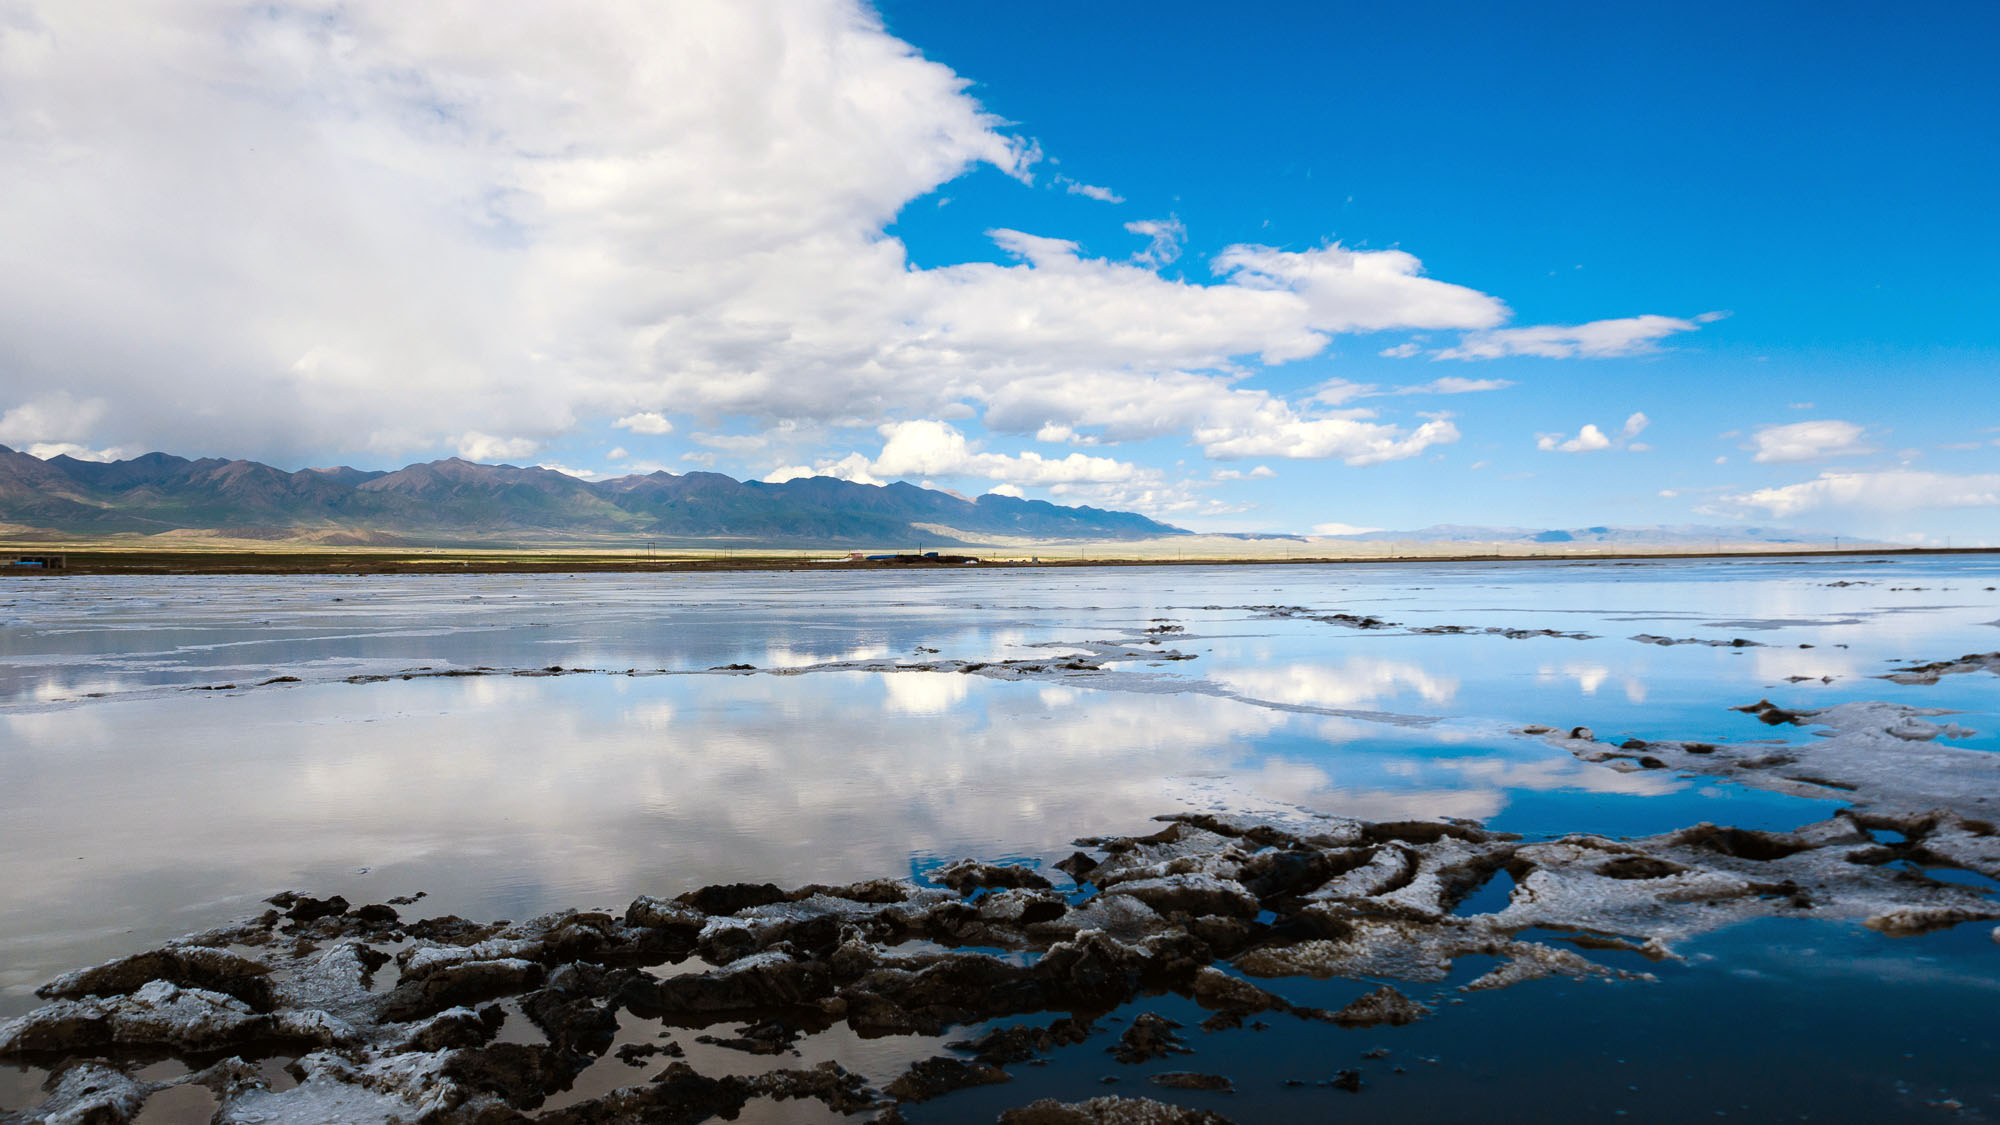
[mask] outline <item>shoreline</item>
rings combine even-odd
[[[1452,553],[1171,558],[1126,556],[1047,557],[1013,549],[956,548],[933,559],[914,552],[898,552],[888,559],[834,558],[829,550],[736,552],[731,549],[647,553],[581,548],[526,549],[372,548],[166,550],[122,547],[0,543],[0,574],[34,575],[479,574],[550,573],[837,572],[894,570],[1031,569],[1124,566],[1387,565],[1451,563],[1551,563],[1806,559],[1848,559],[2000,555],[1996,547],[1757,550],[1535,552],[1518,554]],[[14,557],[59,556],[60,569],[6,566]]]

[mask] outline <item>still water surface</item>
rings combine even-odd
[[[1619,774],[1511,732],[1525,723],[1591,726],[1600,737],[1744,739],[1786,736],[1728,708],[1767,697],[1790,708],[1874,698],[1962,710],[1970,747],[2000,750],[2000,679],[1981,673],[1908,687],[1874,678],[1896,666],[2000,649],[2000,560],[1950,559],[1143,568],[840,574],[295,578],[12,578],[0,591],[0,817],[0,1018],[33,1007],[32,987],[61,971],[252,913],[263,896],[291,887],[363,902],[427,891],[423,912],[512,919],[569,906],[609,908],[718,881],[839,882],[916,872],[963,855],[1055,861],[1077,835],[1138,832],[1164,811],[1298,806],[1369,818],[1468,816],[1517,833],[1643,835],[1701,821],[1787,829],[1839,806],[1657,772]],[[1895,943],[1868,933],[1713,938],[1716,967],[1699,981],[1632,992],[1625,1018],[1588,1006],[1591,1018],[1685,1034],[1692,996],[1814,998],[1829,979],[1857,1000],[1897,979],[1899,1004],[2000,1000],[1996,948],[1981,933]],[[1109,642],[1162,657],[998,679],[955,671],[886,670],[895,663],[1061,659]],[[1556,983],[1479,1001],[1481,1014],[1410,1031],[1410,1040],[1550,1014],[1590,985]],[[1938,1097],[1881,1045],[1867,1090],[1904,1108]],[[1993,1021],[1954,1016],[1944,1028],[1917,1018],[1947,1053],[1992,1048]],[[1415,1110],[1484,1072],[1473,1067],[1373,1107]],[[1771,953],[1838,947],[1840,966],[1799,983],[1800,959]],[[1560,631],[1589,637],[1412,633],[1437,626]],[[1269,608],[1377,617],[1393,625],[1363,630]],[[1640,633],[1756,644],[1656,646],[1630,639]],[[1593,1079],[1577,1086],[1602,1109],[1624,1084]],[[1255,1120],[1242,1099],[1215,1107]]]

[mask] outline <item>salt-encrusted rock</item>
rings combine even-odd
[[[1416,1021],[1431,1013],[1429,1007],[1411,999],[1392,987],[1385,985],[1351,1002],[1331,1015],[1332,1021],[1340,1026],[1356,1028],[1383,1025],[1402,1026]]]
[[[1237,883],[1204,873],[1191,872],[1177,876],[1121,881],[1105,889],[1105,896],[1130,896],[1144,903],[1158,914],[1177,913],[1190,915],[1220,915],[1243,918],[1254,918],[1260,910],[1258,901]]]
[[[1107,1048],[1121,1064],[1136,1064],[1176,1054],[1192,1054],[1179,1035],[1173,1034],[1183,1025],[1151,1012],[1136,1015],[1115,1046]]]
[[[1894,936],[2000,916],[1989,892],[1920,874],[1941,867],[2000,874],[2000,835],[1977,807],[1993,789],[1991,756],[1953,748],[1934,711],[1852,704],[1800,715],[1830,733],[1797,746],[1647,741],[1641,749],[1555,736],[1571,752],[1637,768],[1642,752],[1672,767],[1850,797],[1857,806],[1786,833],[1705,824],[1632,841],[1577,835],[1528,842],[1460,820],[1367,823],[1346,818],[1177,815],[1152,834],[1084,841],[1096,854],[1064,868],[1087,874],[1095,894],[1057,895],[1025,867],[959,864],[950,890],[895,879],[784,890],[768,884],[721,884],[670,901],[639,897],[621,916],[567,911],[516,924],[484,924],[451,917],[412,921],[292,895],[281,912],[62,977],[45,990],[52,1003],[0,1027],[0,1056],[35,1058],[134,1046],[209,1062],[216,1052],[299,1052],[296,1088],[273,1092],[243,1063],[204,1071],[222,1122],[419,1120],[454,1125],[518,1120],[604,1055],[640,1060],[646,1045],[617,1042],[621,1014],[677,1028],[737,1027],[701,1041],[769,1055],[839,1022],[857,1036],[935,1034],[1033,1013],[1104,1013],[1143,997],[1175,993],[1213,1012],[1204,1029],[1236,1026],[1254,1012],[1356,1025],[1407,1022],[1432,1007],[1385,985],[1336,1013],[1302,1008],[1242,977],[1305,976],[1441,984],[1466,957],[1496,962],[1465,989],[1493,989],[1549,975],[1648,978],[1591,959],[1598,949],[1669,959],[1678,940],[1746,920],[1773,916],[1861,922]],[[677,1062],[646,1083],[581,1101],[544,1118],[572,1123],[733,1115],[753,1098],[811,1098],[842,1114],[935,1095],[1095,1034],[1086,1018],[996,1028],[953,1047],[975,1057],[927,1060],[886,1093],[836,1066],[709,1078]],[[149,1085],[79,1071],[47,1103],[107,1115]],[[1121,1120],[1102,1114],[1184,1112],[1152,1103],[1101,1099],[1072,1106],[1041,1102],[1012,1120]],[[1127,1028],[1121,1047],[1145,1056],[1186,1047],[1166,1021],[1144,1016]],[[1475,915],[1452,912],[1504,869],[1513,885],[1505,904]],[[1560,946],[1516,936],[1540,929],[1587,935]],[[541,1033],[500,1035],[506,1007]]]
[[[1899,669],[1880,678],[1907,685],[1935,685],[1943,675],[1965,674],[1986,671],[2000,674],[2000,652],[1964,655],[1954,660],[1946,660]]]
[[[1003,865],[991,864],[972,859],[963,859],[935,869],[927,874],[931,880],[964,895],[976,890],[1006,888],[1051,889],[1053,885],[1048,879],[1031,868],[1019,865]]]
[[[72,999],[96,995],[119,995],[132,992],[155,979],[180,986],[227,993],[258,1011],[268,1010],[272,1001],[270,966],[223,949],[170,945],[64,975],[36,990],[40,997]]]
[[[1007,1082],[1010,1077],[998,1067],[983,1063],[967,1061],[949,1056],[935,1056],[914,1063],[906,1072],[884,1087],[884,1092],[899,1102],[924,1102],[962,1088]]]
[[[32,1117],[24,1114],[17,1118],[6,1114],[8,1120],[84,1125],[128,1122],[138,1113],[152,1093],[161,1088],[161,1084],[138,1081],[103,1062],[86,1061],[65,1068],[52,1076],[46,1086],[48,1097],[35,1109]]]
[[[1002,1113],[999,1119],[1000,1125],[1230,1125],[1229,1120],[1213,1112],[1168,1104],[1142,1098],[1100,1097],[1077,1103],[1061,1103],[1053,1099],[1044,1099],[1023,1107]]]
[[[1169,1088],[1225,1092],[1234,1092],[1233,1082],[1225,1076],[1201,1072],[1177,1071],[1150,1075],[1148,1080],[1154,1084]]]

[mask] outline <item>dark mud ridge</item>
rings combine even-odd
[[[1706,825],[1631,841],[1586,835],[1530,841],[1458,820],[1375,823],[1325,816],[1273,818],[1176,814],[1150,835],[1084,839],[1052,872],[964,859],[917,881],[884,879],[845,886],[722,885],[633,902],[619,915],[569,911],[509,925],[446,917],[406,920],[396,908],[283,893],[261,917],[60,977],[40,990],[48,1005],[0,1027],[0,1056],[49,1069],[45,1102],[5,1121],[129,1122],[153,1098],[195,1099],[216,1123],[386,1121],[453,1123],[692,1121],[732,1117],[754,1102],[808,1100],[833,1113],[898,1122],[902,1106],[993,1083],[1057,1050],[1103,1051],[1109,1067],[1171,1060],[1174,1070],[1148,1075],[1161,1098],[1225,1096],[1232,1079],[1199,1069],[1201,1033],[1265,1021],[1376,1028],[1431,1018],[1456,994],[1548,977],[1652,979],[1592,960],[1592,952],[1670,960],[1680,939],[1762,915],[1857,921],[1896,936],[2000,916],[1988,890],[1922,874],[1942,866],[2000,877],[2000,834],[1949,799],[1923,812],[1894,811],[1893,777],[1876,802],[1782,834]],[[1876,737],[1929,749],[1940,727],[1878,708],[1833,716],[1831,777],[1804,778],[1810,760],[1758,765],[1750,748],[1678,743],[1617,750],[1576,728],[1554,740],[1623,768],[1696,767],[1800,777],[1798,784],[1869,786],[1847,772],[1853,747]],[[875,1082],[835,1061],[790,1065],[797,1043],[842,1024],[859,1038],[907,1036],[917,1062]],[[1065,1105],[1043,1100],[1008,1112],[1001,1120],[1038,1123],[1219,1121],[1215,1114],[1144,1098],[1106,1097]],[[1376,988],[1335,1011],[1286,1000],[1285,980],[1334,977],[1367,980]],[[1209,1013],[1198,1030],[1150,1013],[1112,1022],[1114,1008],[1173,993]],[[712,1058],[720,1047],[746,1064],[704,1074],[677,1036]],[[1454,989],[1445,984],[1457,960],[1491,957],[1491,969]],[[1360,1070],[1341,1070],[1328,1098],[1362,1089]],[[1508,894],[1471,897],[1496,881]]]

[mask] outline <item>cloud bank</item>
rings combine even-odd
[[[1151,486],[1128,461],[977,450],[951,422],[976,417],[986,432],[1101,444],[1175,435],[1211,459],[1332,459],[1357,467],[1412,457],[1460,437],[1443,417],[1409,425],[1249,386],[1259,369],[1322,355],[1339,334],[1418,330],[1466,334],[1438,357],[1631,355],[1702,322],[1650,315],[1567,327],[1515,327],[1501,298],[1430,275],[1404,250],[1235,245],[1169,279],[1189,235],[1176,217],[1129,222],[1144,245],[1129,259],[1091,257],[1073,240],[1001,227],[989,235],[1011,260],[917,268],[887,229],[903,206],[979,166],[1033,183],[1040,148],[968,96],[967,80],[888,34],[871,8],[852,0],[693,0],[505,8],[467,0],[206,0],[134,7],[105,0],[15,0],[0,26],[0,437],[8,445],[87,451],[113,444],[276,458],[337,448],[395,458],[428,450],[520,459],[593,425],[656,438],[682,429],[783,434],[791,469],[882,427],[882,451],[835,460],[857,474],[955,473],[1023,487]],[[1500,388],[1506,381],[1444,378],[1405,393],[1451,394]],[[1111,189],[1053,177],[1064,190],[1116,205]]]

